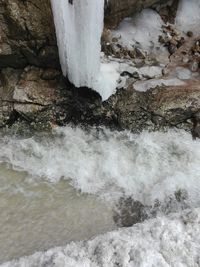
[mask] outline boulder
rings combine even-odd
[[[28,65],[31,65],[43,67],[59,67],[59,63],[56,42],[51,10],[49,0],[35,0],[31,1],[13,0],[1,0],[0,3],[0,68],[10,67],[17,68],[22,68]]]

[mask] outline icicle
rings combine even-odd
[[[63,73],[65,76],[67,75],[70,81],[77,87],[86,86],[92,88],[99,71],[100,65],[100,53],[101,49],[100,40],[103,27],[104,5],[104,0],[51,0],[52,7],[59,51],[60,61]]]

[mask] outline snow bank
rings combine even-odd
[[[200,204],[200,196],[199,192],[200,184],[200,140],[192,140],[191,134],[181,131],[170,131],[166,133],[157,132],[153,133],[144,132],[139,135],[135,135],[128,132],[114,132],[104,129],[99,130],[93,129],[87,133],[79,128],[66,127],[57,129],[52,137],[32,138],[21,140],[14,138],[5,137],[0,139],[1,152],[0,155],[0,162],[8,162],[15,168],[29,172],[34,178],[56,182],[62,179],[67,179],[75,188],[79,189],[83,192],[95,194],[112,199],[120,196],[124,194],[134,196],[132,197],[148,205],[156,199],[163,201],[170,195],[180,188],[188,191],[190,204],[195,207]]]
[[[180,1],[177,13],[176,22],[176,26],[182,31],[186,33],[191,30],[194,34],[199,35],[200,35],[200,1],[198,0],[180,0]]]
[[[142,224],[138,224],[131,228],[123,229],[98,236],[92,240],[75,243],[71,243],[65,247],[61,247],[50,250],[46,252],[40,252],[29,257],[25,257],[13,262],[2,264],[1,267],[42,267],[46,266],[51,267],[113,267],[117,266],[126,267],[153,267],[157,266],[162,267],[198,267],[200,263],[200,209],[189,210],[179,215],[175,213],[169,217],[160,217],[156,219],[150,220]]]
[[[118,85],[118,80],[120,76],[119,67],[120,67],[118,62],[106,61],[108,62],[102,62],[101,65],[99,74],[94,84],[94,89],[98,92],[99,92],[101,96],[103,101],[107,99],[113,94],[115,93]]]
[[[127,18],[122,21],[119,26],[118,29],[112,32],[113,36],[119,38],[119,42],[121,45],[130,49],[134,46],[140,44],[143,49],[149,52],[157,47],[160,47],[160,43],[159,45],[158,40],[159,35],[161,35],[162,31],[161,32],[161,27],[164,23],[158,13],[150,9],[144,9],[142,12],[132,18]]]

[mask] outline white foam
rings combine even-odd
[[[100,67],[100,54],[101,48],[100,39],[103,28],[104,6],[104,0],[74,0],[72,5],[69,0],[51,0],[52,7],[59,51],[60,61],[63,73],[65,76],[67,75],[70,81],[77,87],[86,86],[92,89],[94,81],[98,75]]]
[[[40,141],[35,138],[31,138],[23,140],[19,140],[12,138],[4,138],[0,140],[1,150],[0,157],[0,161],[11,163],[16,168],[27,171],[34,176],[38,176],[38,179],[46,179],[52,182],[56,182],[61,179],[69,179],[72,185],[84,192],[96,194],[113,198],[124,193],[130,195],[146,204],[150,204],[156,199],[163,200],[175,191],[181,188],[187,190],[192,204],[197,205],[200,201],[199,189],[200,187],[200,141],[193,141],[189,133],[171,131],[167,133],[149,133],[145,132],[140,135],[134,135],[128,132],[112,132],[105,129],[99,132],[94,129],[89,133],[78,128],[64,127],[56,130],[53,138],[42,138]]]

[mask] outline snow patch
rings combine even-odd
[[[198,0],[180,0],[179,3],[176,19],[176,24],[177,28],[185,33],[189,32],[187,31],[192,31],[195,35],[199,35],[200,33],[200,1]]]

